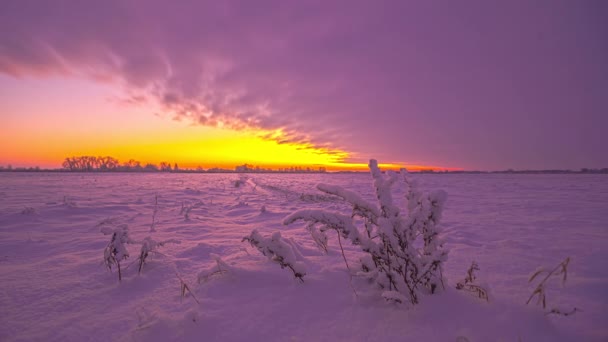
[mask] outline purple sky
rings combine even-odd
[[[373,157],[386,162],[397,161],[471,169],[608,167],[607,134],[608,122],[608,1],[340,1],[42,1],[4,0],[0,2],[0,73],[22,78],[37,78],[59,75],[120,84],[131,101],[159,103],[176,118],[211,126],[221,121],[235,128],[284,129],[290,141],[305,141],[353,152],[354,159]]]

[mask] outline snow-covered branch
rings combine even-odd
[[[255,228],[250,235],[244,237],[242,241],[247,241],[254,247],[271,260],[276,262],[283,268],[289,268],[293,273],[296,278],[303,282],[303,278],[306,273],[305,265],[297,261],[296,254],[291,244],[282,238],[280,232],[276,232],[271,235],[271,237],[263,237]]]

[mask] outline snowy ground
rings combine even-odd
[[[349,214],[345,205],[315,190],[317,182],[339,185],[373,199],[370,175],[257,175],[235,188],[236,174],[34,174],[4,173],[0,175],[0,341],[170,341],[472,341],[607,341],[608,333],[608,177],[600,175],[417,175],[422,189],[445,189],[449,196],[442,224],[450,253],[445,268],[449,289],[440,295],[425,297],[420,305],[410,308],[384,302],[372,287],[354,278],[355,296],[334,235],[330,234],[330,255],[324,255],[315,246],[302,224],[281,225],[282,218],[296,210],[306,208],[334,209]],[[149,236],[156,240],[178,239],[180,244],[167,244],[150,257],[141,275],[136,274],[139,245],[128,245],[131,256],[126,262],[122,283],[102,265],[103,251],[110,238],[99,232],[102,224],[127,224],[133,239],[141,240]],[[303,284],[240,240],[255,228],[266,236],[278,230],[299,245],[308,273]],[[570,255],[569,279],[564,288],[553,281],[547,293],[548,304],[584,310],[570,317],[546,316],[539,307],[524,304],[533,289],[526,279],[539,266],[554,266]],[[491,288],[490,304],[452,288],[474,259],[480,265],[479,279]],[[214,270],[216,254],[231,267],[228,273],[213,276],[199,283],[197,275]],[[190,295],[180,298],[180,282],[176,273],[186,282],[200,304]],[[354,248],[345,245],[351,264],[358,258]],[[155,232],[150,230],[157,195]],[[196,204],[186,218],[181,208]]]

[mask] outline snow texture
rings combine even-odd
[[[400,210],[400,220],[407,221],[408,213],[422,201],[421,211],[433,211],[428,203],[442,200],[441,195],[419,196],[422,188],[427,195],[441,188],[450,194],[441,216],[443,244],[451,251],[444,265],[445,291],[426,297],[416,306],[387,303],[386,299],[400,297],[387,289],[383,297],[364,277],[351,276],[345,266],[334,229],[328,232],[327,254],[321,251],[304,224],[282,225],[282,219],[300,210],[335,212],[345,216],[320,218],[349,230],[354,203],[362,209],[355,219],[361,239],[369,239],[365,230],[366,218],[380,217],[382,212],[370,174],[256,174],[235,188],[233,174],[130,174],[0,173],[0,341],[519,341],[606,341],[608,316],[608,180],[605,175],[523,175],[493,174],[473,175],[413,174],[392,176],[393,205]],[[119,284],[115,268],[110,273],[103,263],[103,252],[113,236],[100,234],[103,227],[114,229],[128,224],[128,236],[135,242],[150,238],[154,241],[180,240],[180,244],[169,243],[151,253],[139,275],[136,256],[142,244],[122,243],[131,257],[121,262],[123,278]],[[241,239],[255,229],[266,238],[279,231],[283,242],[290,245],[296,261],[306,265],[305,282],[295,281],[291,271],[282,269]],[[543,284],[548,308],[536,304],[537,298],[525,304],[545,274],[527,282],[539,265],[549,272],[568,256],[568,282],[562,287],[560,278],[551,278]],[[476,282],[491,292],[489,302],[455,288],[474,260],[479,266]],[[342,238],[345,255],[352,269],[369,254]],[[550,308],[582,309],[569,317],[546,313]],[[202,204],[190,210],[188,220],[181,214],[182,202]],[[180,298],[180,276],[193,293]],[[316,191],[315,184],[331,184],[346,191],[322,186]],[[415,248],[424,248],[420,237]],[[150,231],[153,213],[155,229]]]

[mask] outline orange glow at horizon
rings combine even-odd
[[[340,150],[329,150],[316,148],[305,144],[280,144],[273,140],[266,140],[252,132],[238,132],[208,127],[176,125],[173,131],[167,130],[161,134],[152,132],[132,140],[118,137],[110,137],[101,141],[87,140],[80,136],[65,136],[61,138],[39,135],[35,139],[19,140],[17,136],[9,137],[13,148],[0,156],[0,165],[11,163],[15,166],[40,166],[44,168],[59,168],[66,157],[90,155],[95,156],[111,156],[123,163],[131,159],[137,160],[143,165],[150,163],[157,165],[161,162],[176,163],[183,169],[187,168],[192,169],[199,167],[206,169],[215,167],[233,170],[238,165],[247,164],[275,170],[280,168],[299,167],[315,169],[323,167],[328,171],[368,171],[367,163],[349,161],[350,153]],[[380,167],[385,170],[398,170],[403,167],[411,171],[428,170],[457,170],[452,168],[448,168],[419,165],[409,165],[405,163],[380,163]],[[0,143],[6,146],[4,139],[0,137]]]
[[[367,161],[362,158],[353,159],[353,154],[346,150],[318,148],[309,144],[277,143],[284,138],[281,129],[273,132],[255,131],[240,131],[196,125],[180,122],[158,115],[159,109],[151,105],[129,106],[117,101],[117,90],[108,85],[67,79],[26,80],[0,77],[0,84],[8,84],[0,96],[0,147],[0,166],[10,164],[14,167],[25,167],[60,168],[64,158],[75,156],[111,156],[123,163],[131,159],[146,163],[158,164],[162,162],[176,163],[182,168],[218,168],[233,169],[236,165],[249,164],[265,168],[277,169],[297,166],[314,169],[323,167],[330,171],[368,171]],[[431,169],[438,170],[453,169],[398,163],[379,164],[384,169],[397,169],[404,167],[410,170]]]

